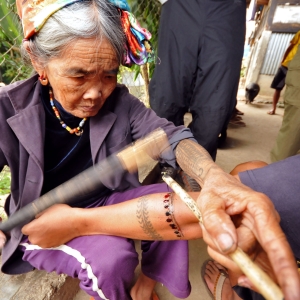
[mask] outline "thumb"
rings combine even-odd
[[[237,236],[236,229],[229,215],[226,213],[224,205],[222,200],[217,200],[213,202],[209,201],[205,201],[205,199],[201,199],[199,207],[202,215],[203,225],[202,223],[203,237],[205,241],[212,249],[216,249],[223,253],[229,253],[235,250],[237,243]]]

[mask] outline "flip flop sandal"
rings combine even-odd
[[[229,122],[229,124],[234,125],[241,126],[242,127],[246,127],[246,123],[245,123],[242,121],[237,120],[233,120]]]
[[[237,109],[235,113],[238,115],[244,115],[244,113],[238,110]]]
[[[222,291],[223,285],[228,275],[224,270],[219,270],[219,273],[215,281],[214,285],[214,289],[213,294],[210,290],[204,278],[205,274],[206,267],[209,262],[213,262],[213,260],[208,260],[204,262],[201,269],[201,277],[205,285],[206,289],[211,297],[211,299],[217,300],[221,300],[222,298]]]

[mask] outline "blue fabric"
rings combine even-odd
[[[130,8],[126,0],[109,0],[112,4],[118,7],[123,10],[130,11]]]

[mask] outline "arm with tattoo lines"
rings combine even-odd
[[[135,239],[148,240],[162,240],[193,239],[202,237],[202,232],[197,219],[182,201],[175,195],[173,195],[172,205],[172,209],[166,209],[165,197],[166,193],[160,193],[156,194],[148,195],[121,203],[95,208],[84,209],[78,208],[72,208],[64,204],[55,205],[42,213],[34,220],[23,227],[22,232],[28,236],[31,243],[36,244],[42,247],[52,247],[57,246],[79,236],[99,234],[106,235],[112,235]],[[181,236],[176,233],[177,229],[170,224],[180,224]],[[195,200],[199,193],[191,193],[191,195]],[[172,221],[166,221],[170,217]]]
[[[206,176],[211,169],[219,169],[219,171],[223,172],[214,162],[208,152],[202,147],[196,143],[190,140],[186,139],[181,141],[180,141],[176,148],[175,152],[176,156],[177,162],[184,172],[185,172],[199,183],[201,187],[203,186]]]

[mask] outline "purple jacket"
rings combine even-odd
[[[36,75],[27,80],[18,82],[0,89],[0,170],[7,164],[11,169],[11,194],[6,201],[5,208],[8,215],[12,214],[21,207],[26,205],[40,196],[43,183],[44,153],[45,123],[45,115],[43,105],[41,101],[41,87]],[[158,127],[163,128],[168,136],[173,150],[180,140],[193,137],[190,131],[184,127],[176,127],[165,119],[159,118],[151,109],[147,109],[139,100],[130,94],[125,86],[118,85],[97,115],[90,119],[90,140],[93,163],[99,162],[111,154],[120,150],[133,141],[142,137]],[[33,270],[32,265],[22,261],[22,253],[18,250],[18,246],[23,236],[20,228],[14,228],[11,232],[11,237],[7,242],[2,253],[2,272],[10,274],[19,274]],[[110,189],[121,190],[129,189],[139,185],[137,174],[128,174],[117,176],[112,181],[103,183]],[[174,153],[169,152],[162,160],[176,165]]]

